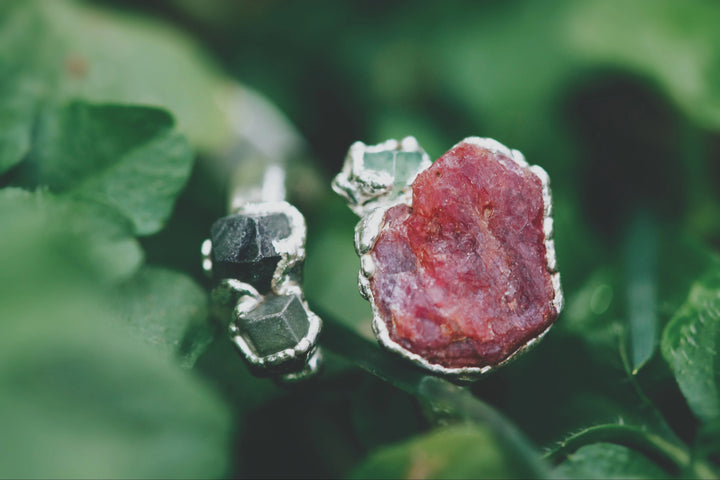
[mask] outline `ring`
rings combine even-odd
[[[355,248],[361,260],[359,291],[372,305],[373,329],[381,345],[431,372],[467,382],[507,363],[538,343],[555,321],[563,307],[563,296],[556,264],[549,176],[541,167],[527,164],[522,154],[488,138],[467,137],[434,162],[412,136],[399,141],[391,140],[370,147],[359,141],[351,145],[340,173],[333,179],[333,190],[345,198],[352,210],[362,218],[355,229]]]
[[[316,344],[321,327],[321,320],[308,306],[301,286],[305,249],[306,227],[304,217],[295,207],[285,201],[285,172],[281,165],[245,161],[237,170],[237,174],[230,189],[230,214],[217,220],[211,227],[210,238],[202,243],[203,269],[215,282],[211,297],[214,305],[222,318],[229,318],[228,329],[230,337],[255,375],[270,376],[282,381],[290,382],[307,378],[318,371],[322,355]]]

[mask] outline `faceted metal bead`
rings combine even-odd
[[[307,335],[309,327],[309,318],[299,298],[294,295],[268,295],[256,308],[241,317],[237,318],[238,333],[245,339],[259,357],[264,357],[281,352],[287,349],[292,349]]]
[[[270,290],[273,274],[281,257],[273,245],[273,240],[285,239],[292,233],[287,216],[279,214],[253,215],[234,214],[221,218],[214,223],[211,229],[213,277],[218,281],[224,278],[232,278],[254,285],[261,293]]]

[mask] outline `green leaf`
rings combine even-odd
[[[223,477],[228,463],[227,436],[229,417],[226,407],[200,382],[138,345],[136,341],[100,321],[102,326],[89,324],[86,317],[80,322],[66,322],[69,314],[83,314],[62,304],[50,320],[61,321],[60,327],[38,332],[49,325],[39,322],[38,312],[29,312],[17,318],[36,324],[34,334],[21,338],[5,330],[3,336],[25,350],[1,355],[3,365],[0,369],[0,418],[4,430],[0,437],[0,475],[4,477],[107,477],[118,478],[141,477]],[[85,315],[93,315],[95,323],[102,318],[102,309],[85,307]]]
[[[158,232],[170,215],[176,198],[188,180],[193,160],[192,153],[184,137],[173,130],[173,119],[167,112],[155,108],[73,103],[45,115],[40,123],[30,158],[23,166],[24,183],[49,187],[53,191],[91,200],[111,206],[131,220],[136,234],[145,235]]]
[[[581,447],[556,468],[555,472],[557,476],[568,478],[603,479],[618,478],[636,478],[640,479],[657,478],[668,478],[669,474],[645,456],[627,447],[610,443],[596,443]]]
[[[6,106],[0,115],[0,134],[13,142],[1,143],[0,166],[7,166],[20,160],[27,147],[33,121],[39,104],[60,103],[79,98],[94,102],[144,104],[168,108],[179,117],[179,130],[188,135],[193,143],[206,150],[222,150],[231,143],[233,132],[226,106],[235,94],[242,98],[242,89],[225,78],[187,35],[160,22],[72,1],[54,2],[10,2],[0,22],[0,98]]]
[[[474,396],[467,390],[435,377],[427,376],[422,381],[418,393],[422,399],[428,401],[433,413],[441,422],[450,421],[460,421],[471,422],[488,429],[499,443],[507,455],[513,457],[516,468],[533,472],[533,477],[540,478],[545,478],[549,476],[548,466],[541,459],[535,447],[515,425],[509,421],[500,413],[493,408]]]
[[[0,477],[28,477],[79,478],[224,477],[229,464],[228,409],[206,385],[121,327],[108,312],[105,285],[94,272],[82,242],[76,242],[77,234],[50,223],[43,207],[48,201],[47,196],[5,189],[0,202],[0,229],[3,239],[0,257],[0,369]]]
[[[189,277],[173,271],[154,267],[145,267],[134,278],[119,287],[114,306],[121,321],[131,326],[132,331],[145,341],[171,356],[176,355],[180,357],[183,366],[191,367],[213,338],[208,321],[207,296],[202,288]]]
[[[686,300],[691,289],[696,281],[709,271],[713,269],[720,269],[720,258],[707,248],[707,246],[679,235],[667,230],[661,232],[658,256],[662,261],[658,262],[658,295],[660,300],[658,312],[660,316],[661,326],[664,327],[673,317]]]
[[[66,61],[59,89],[64,99],[81,98],[92,102],[139,103],[163,107],[173,112],[178,121],[178,129],[202,150],[221,150],[231,144],[233,132],[231,119],[226,110],[234,95],[243,92],[238,86],[222,75],[221,71],[186,33],[156,19],[105,9],[79,2],[66,1],[62,2],[40,2],[42,14],[63,46],[57,53]]]
[[[51,60],[44,49],[37,49],[37,39],[43,37],[43,30],[32,11],[18,1],[5,1],[0,12],[0,106],[0,174],[21,161],[30,149],[31,134],[40,101],[45,92],[50,89],[55,77],[51,72]]]
[[[68,198],[57,200],[57,208],[47,210],[53,217],[52,222],[65,222],[64,226],[56,228],[67,229],[77,236],[76,243],[84,249],[85,253],[95,267],[95,271],[112,282],[130,277],[143,264],[144,256],[142,249],[133,234],[132,226],[128,220],[113,209],[100,204],[79,199]],[[50,194],[44,193],[43,196],[50,198]]]
[[[15,215],[19,212],[26,212],[29,218],[41,222],[48,235],[61,239],[70,248],[82,250],[84,259],[91,270],[105,280],[115,282],[132,276],[142,263],[143,259],[142,249],[132,233],[132,227],[128,221],[114,210],[103,205],[78,199],[60,197],[44,191],[32,192],[17,188],[0,189],[0,206],[10,215]],[[36,260],[34,254],[27,259],[28,264]]]
[[[0,64],[0,103],[3,107],[0,111],[0,173],[4,172],[22,160],[30,146],[30,137],[36,106],[34,99],[22,92],[22,80],[11,85],[11,75],[6,66]]]
[[[704,424],[699,428],[694,443],[694,461],[704,461],[709,457],[714,456],[716,459],[718,454],[720,454],[720,420],[714,420],[714,421]]]
[[[712,465],[702,461],[694,461],[687,446],[678,441],[670,441],[663,437],[634,426],[614,424],[606,424],[587,428],[565,439],[560,445],[544,457],[549,460],[559,462],[571,457],[573,452],[578,451],[584,447],[590,445],[608,443],[624,446],[652,459],[669,471],[678,472],[686,472],[697,478],[717,478],[717,473]]]
[[[534,472],[523,469],[501,446],[497,440],[487,429],[476,425],[458,425],[450,427],[438,429],[426,435],[384,448],[374,453],[352,472],[350,478],[534,478]]]
[[[641,367],[653,357],[657,344],[658,330],[657,299],[658,228],[648,212],[637,212],[631,223],[626,237],[625,254],[625,265],[627,288],[627,314],[629,323],[630,357],[632,373],[637,374]]]
[[[720,418],[720,393],[718,389],[717,355],[718,343],[718,335],[720,331],[720,270],[715,270],[705,276],[692,287],[689,297],[664,330],[661,343],[663,356],[670,366],[681,390],[693,412],[702,421],[709,422]]]

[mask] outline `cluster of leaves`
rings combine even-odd
[[[305,293],[325,320],[326,372],[312,384],[289,390],[250,376],[226,338],[212,329],[196,251],[212,220],[223,213],[222,188],[216,179],[228,152],[237,156],[241,125],[262,117],[265,138],[280,138],[288,130],[233,81],[220,74],[188,38],[158,21],[84,3],[16,1],[0,3],[0,385],[0,476],[187,477],[251,476],[456,477],[717,477],[720,473],[720,379],[716,371],[720,318],[720,264],[712,250],[720,237],[718,134],[720,130],[720,8],[710,3],[573,1],[485,3],[389,2],[380,9],[361,2],[327,2],[316,16],[302,3],[151,1],[151,8],[185,23],[213,47],[229,68],[271,95],[288,112],[320,157],[290,189],[309,222]],[[568,307],[550,336],[527,357],[472,386],[459,387],[425,374],[381,351],[369,337],[369,307],[356,292],[357,261],[350,237],[355,218],[325,187],[352,139],[372,142],[413,133],[434,157],[460,138],[474,134],[496,137],[545,167],[553,178],[557,246]],[[225,112],[238,95],[246,99],[244,112]]]
[[[185,273],[146,264],[139,238],[162,230],[190,176],[194,154],[186,136],[178,132],[172,114],[161,108],[114,103],[143,97],[160,78],[144,77],[142,86],[85,77],[84,69],[119,60],[99,45],[92,30],[96,25],[90,21],[95,13],[57,2],[2,2],[0,18],[0,174],[4,174],[0,194],[0,230],[2,237],[0,280],[1,355],[0,380],[0,466],[2,477],[130,477],[220,475],[227,471],[231,413],[219,395],[188,370],[211,339],[205,291]],[[167,46],[132,34],[153,31],[111,22],[109,32],[158,50],[158,54],[172,54],[177,47],[167,38]],[[205,74],[191,59],[185,61],[193,79]]]

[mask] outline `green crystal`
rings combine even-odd
[[[382,152],[365,153],[363,157],[363,165],[365,169],[379,171],[384,171],[393,174],[395,162],[395,151],[380,151]]]
[[[410,180],[414,178],[419,171],[423,162],[423,156],[421,152],[401,152],[396,152],[395,159],[395,185],[401,188],[408,184]]]
[[[400,190],[409,184],[412,179],[417,175],[423,165],[423,155],[421,151],[410,152],[391,150],[365,153],[363,157],[363,165],[364,169],[387,173],[391,175],[394,180],[395,190]]]

